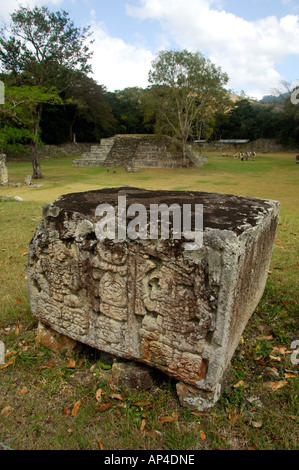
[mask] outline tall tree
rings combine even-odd
[[[7,151],[11,150],[16,151],[23,143],[33,143],[33,145],[40,144],[39,135],[36,131],[36,114],[37,105],[46,103],[49,104],[62,103],[58,93],[54,88],[50,91],[49,89],[43,90],[43,88],[36,86],[24,86],[22,87],[6,87],[5,98],[5,103],[0,108],[0,147]],[[39,161],[34,161],[34,165],[40,172]]]
[[[0,56],[2,72],[9,74],[15,85],[40,87],[44,94],[49,90],[49,94],[53,92],[53,86],[61,86],[62,82],[66,86],[69,70],[79,70],[86,73],[90,71],[90,66],[88,62],[91,57],[88,41],[90,37],[89,28],[77,28],[70,19],[68,13],[64,11],[52,12],[45,7],[29,9],[22,6],[11,15],[11,24],[9,29],[2,28],[0,34]],[[36,103],[35,110],[31,109],[32,117],[32,132],[35,137],[33,141],[32,152],[33,178],[42,178],[38,154],[38,137],[40,130],[40,124],[44,100]]]
[[[144,119],[142,107],[141,108],[142,97],[144,90],[138,87],[129,87],[122,90],[118,90],[110,94],[110,100],[114,114],[118,122],[118,127],[117,132],[123,134],[138,134],[147,133],[148,131],[144,124]]]
[[[229,111],[225,113],[218,113],[216,118],[213,137],[215,140],[220,139],[244,139],[255,140],[261,138],[272,138],[279,139],[285,129],[285,120],[282,108],[272,106],[261,102],[255,102],[245,98],[237,101]]]
[[[152,69],[149,73],[149,82],[153,84],[148,102],[150,107],[155,106],[157,128],[164,133],[168,133],[180,139],[185,165],[187,160],[187,139],[197,133],[197,137],[202,124],[210,120],[216,110],[220,108],[226,99],[227,93],[223,86],[228,82],[228,76],[207,59],[200,52],[192,53],[184,49],[183,51],[161,51],[152,64]]]
[[[92,131],[95,139],[97,141],[104,135],[111,135],[115,129],[116,121],[108,99],[108,94],[105,87],[96,83],[93,79],[79,72],[76,72],[71,75],[75,75],[72,85],[66,90],[65,97],[72,102],[73,108],[73,118],[70,124],[69,134],[70,140],[75,129],[76,131],[76,122],[80,123],[85,122]]]

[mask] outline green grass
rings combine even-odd
[[[264,154],[253,162],[244,162],[211,154],[206,167],[168,170],[158,169],[142,169],[137,173],[127,173],[124,169],[86,168],[73,168],[71,158],[47,159],[41,161],[44,179],[38,182],[44,186],[38,189],[23,187],[0,187],[0,195],[21,196],[25,202],[0,202],[0,337],[9,352],[7,359],[14,358],[8,367],[0,370],[0,441],[14,449],[84,449],[125,450],[199,450],[223,449],[294,450],[298,448],[298,367],[291,362],[291,342],[299,339],[298,322],[298,199],[299,165],[295,165],[295,154]],[[68,368],[68,353],[55,353],[36,344],[36,323],[30,311],[25,271],[28,245],[42,216],[42,205],[53,201],[61,194],[122,185],[158,189],[212,191],[280,200],[281,206],[280,217],[269,275],[264,294],[245,330],[232,362],[232,375],[221,399],[211,411],[195,415],[190,410],[181,408],[177,400],[173,382],[167,378],[150,392],[121,391],[124,401],[113,399],[110,378],[111,371],[89,347],[73,353],[76,364],[75,369]],[[10,183],[24,182],[25,175],[32,171],[30,162],[8,164]],[[103,402],[111,405],[107,411],[101,412],[94,396],[98,388],[104,389]],[[75,373],[87,374],[90,380],[87,385],[75,382],[71,375]],[[160,418],[178,413],[178,420],[171,423],[161,423]],[[74,418],[70,410],[81,399],[79,413]],[[273,390],[268,384],[283,382],[283,387]]]
[[[42,167],[44,178],[40,183],[45,185],[40,189],[16,188],[0,188],[2,194],[21,196],[26,201],[35,201],[43,203],[51,202],[62,193],[81,191],[100,188],[107,186],[116,186],[127,185],[144,187],[148,189],[166,189],[187,188],[193,190],[215,191],[215,184],[218,192],[229,192],[235,194],[277,199],[281,201],[282,209],[287,209],[291,215],[296,210],[298,198],[298,167],[295,163],[295,154],[290,153],[286,154],[280,153],[276,154],[267,154],[259,157],[254,161],[242,162],[232,158],[220,157],[215,154],[209,154],[208,164],[202,168],[174,169],[142,169],[137,173],[127,173],[125,169],[120,168],[110,169],[108,173],[106,168],[73,168],[71,158],[51,159],[42,160]],[[32,170],[30,162],[9,163],[9,175],[11,183],[24,182],[25,174],[30,174]]]

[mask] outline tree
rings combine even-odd
[[[38,106],[48,103],[53,104],[62,102],[56,88],[46,89],[36,86],[24,86],[22,87],[7,87],[5,95],[5,104],[0,107],[0,113],[2,124],[2,128],[0,134],[1,147],[5,149],[11,147],[15,150],[20,143],[29,142],[37,149],[40,143],[40,139],[38,130],[39,122],[36,115]],[[34,153],[32,157],[33,168],[41,175],[39,158],[35,159],[38,154]]]
[[[70,70],[79,70],[86,73],[90,71],[89,61],[91,54],[87,41],[90,36],[89,28],[76,28],[70,19],[68,13],[64,11],[54,13],[45,7],[29,9],[22,6],[11,15],[11,25],[8,31],[3,27],[0,33],[0,56],[2,72],[8,74],[11,83],[18,86],[26,86],[39,87],[42,93],[53,93],[53,86],[67,86],[68,74]],[[31,113],[31,131],[34,136],[32,150],[33,178],[42,178],[38,154],[38,137],[40,130],[40,123],[45,100],[36,102],[35,108],[30,107]]]
[[[70,137],[77,128],[76,135],[79,132],[78,125],[76,126],[76,122],[83,124],[86,129],[90,129],[89,131],[93,136],[93,138],[97,141],[104,135],[111,135],[115,128],[116,122],[108,98],[107,92],[104,86],[98,84],[91,78],[81,73],[76,72],[77,79],[66,91],[65,95],[72,103],[73,109],[74,111],[73,118],[70,124]]]
[[[63,105],[45,105],[41,122],[41,136],[43,141],[50,144],[62,143],[68,141],[74,141],[74,136],[76,136],[76,141],[98,142],[102,137],[107,137],[115,134],[116,121],[109,100],[109,95],[104,86],[97,84],[95,80],[78,71],[72,71],[69,75],[69,86],[59,94],[63,101]]]
[[[156,115],[156,130],[176,137],[181,140],[184,164],[187,160],[187,141],[189,137],[199,137],[199,133],[203,123],[210,121],[216,110],[221,108],[227,96],[227,92],[223,87],[228,81],[228,76],[198,52],[194,53],[184,51],[161,51],[152,64],[152,69],[149,73],[149,82],[153,85],[147,98],[148,107],[153,110]]]
[[[261,102],[253,102],[247,99],[239,99],[227,113],[217,113],[213,136],[215,140],[220,139],[248,139],[252,141],[261,138],[274,138],[279,139],[284,125],[284,117],[281,109]]]
[[[137,87],[129,87],[122,90],[118,90],[113,93],[110,93],[110,102],[115,116],[118,122],[117,133],[124,134],[138,134],[147,133],[148,131],[144,123],[143,111],[141,106],[144,89]]]

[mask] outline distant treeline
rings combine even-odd
[[[42,132],[41,137],[43,142],[47,144],[59,144],[73,140],[74,133],[78,142],[96,142],[104,137],[108,137],[118,134],[135,134],[154,133],[154,122],[148,122],[143,112],[142,97],[146,90],[135,87],[112,93],[106,91],[104,87],[91,82],[92,87],[80,88],[81,107],[74,103],[66,105],[46,105],[44,111],[41,123]],[[234,103],[229,111],[216,114],[208,135],[205,135],[205,125],[201,137],[212,141],[222,139],[245,139],[256,140],[260,138],[275,138],[283,145],[291,147],[299,144],[299,108],[291,103],[289,96],[285,96],[279,103],[279,105],[266,103],[262,101],[257,102],[244,98]],[[72,90],[73,99],[77,90]],[[271,103],[270,96],[267,101]]]
[[[41,123],[42,132],[41,137],[43,142],[47,144],[59,144],[72,141],[75,133],[77,142],[96,142],[105,137],[109,137],[118,134],[149,134],[154,133],[154,122],[148,122],[143,112],[142,99],[146,90],[136,87],[128,88],[113,93],[91,81],[92,86],[80,89],[81,108],[75,102],[67,105],[46,105],[44,111]],[[260,138],[275,138],[283,145],[290,147],[299,145],[299,114],[298,107],[292,104],[288,95],[284,95],[277,106],[275,97],[268,97],[264,100],[257,102],[244,98],[234,103],[229,111],[216,114],[208,136],[205,135],[205,129],[203,125],[203,133],[200,137],[210,140],[229,139],[245,139],[256,140]],[[78,90],[72,90],[73,99]]]
[[[94,143],[103,138],[112,136],[116,134],[151,134],[155,132],[155,120],[150,121],[143,105],[148,89],[133,87],[109,93],[104,86],[97,84],[93,79],[81,74],[80,79],[76,78],[73,84],[61,93],[61,103],[55,104],[45,103],[40,124],[41,132],[40,136],[43,143],[58,145],[69,142]],[[231,103],[226,111],[214,114],[213,120],[198,126],[202,131],[198,137],[213,141],[221,139],[245,139],[256,140],[260,138],[274,138],[283,145],[289,147],[299,146],[299,114],[298,105],[291,104],[290,95],[285,95],[277,102],[273,96],[257,102],[243,97],[239,100]],[[5,82],[5,75],[0,77]]]
[[[268,96],[259,102],[255,102],[246,98],[236,102],[230,111],[216,115],[212,138],[213,140],[224,139],[249,139],[252,141],[261,138],[274,138],[281,144],[287,147],[299,146],[299,106],[292,104],[289,93],[279,98]]]

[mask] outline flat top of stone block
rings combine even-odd
[[[95,211],[98,205],[105,203],[110,205],[116,208],[118,203],[118,196],[126,196],[126,201],[127,207],[134,203],[142,204],[149,210],[151,204],[178,204],[182,207],[183,204],[190,204],[193,211],[195,204],[203,204],[203,225],[204,229],[209,228],[223,230],[229,230],[239,235],[243,232],[248,225],[255,227],[258,223],[259,219],[279,207],[279,202],[251,197],[239,196],[229,194],[191,191],[152,190],[154,191],[124,186],[126,187],[106,188],[99,190],[77,193],[72,193],[60,196],[53,205],[69,213],[77,212],[85,216],[95,216]]]

